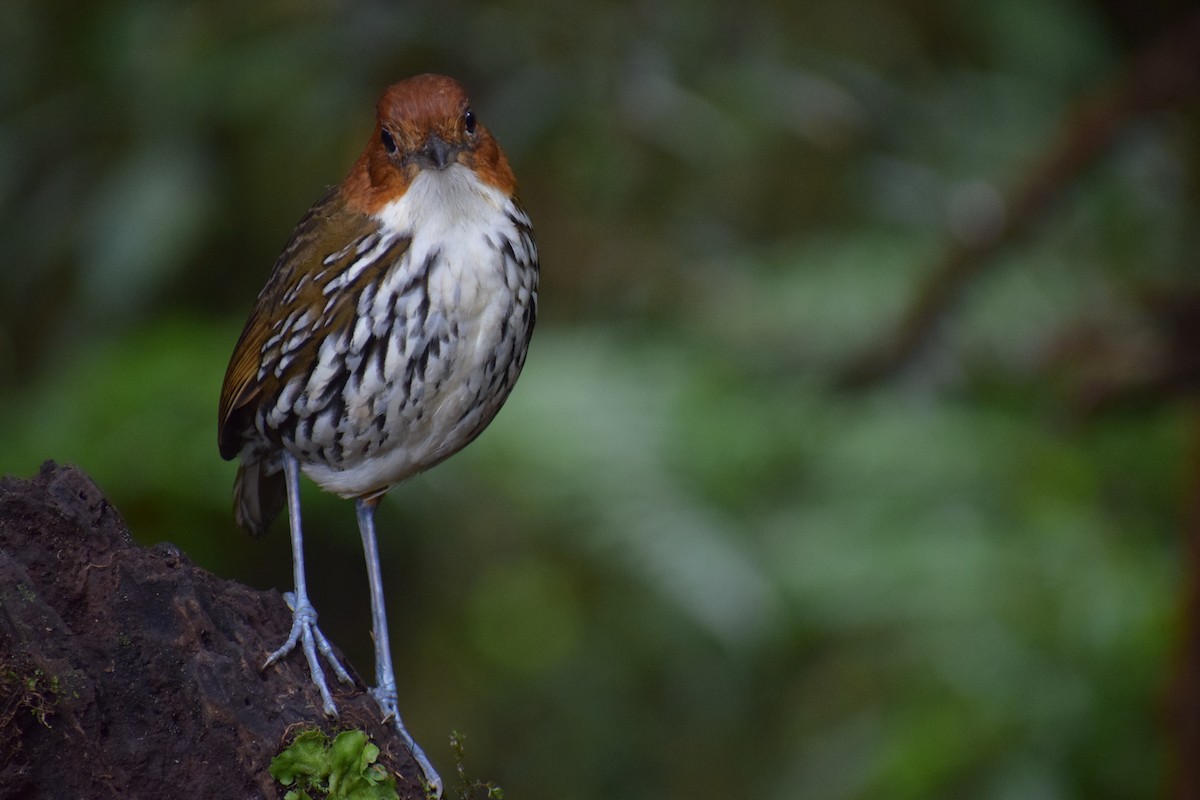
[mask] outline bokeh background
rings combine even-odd
[[[434,761],[451,773],[450,730],[464,733],[469,771],[523,800],[766,798],[1133,798],[1176,793],[1190,770],[1187,726],[1189,539],[1198,525],[1196,355],[1200,350],[1200,204],[1196,21],[1190,2],[1116,0],[825,0],[734,3],[707,0],[447,2],[76,0],[3,0],[0,12],[0,472],[30,476],[47,457],[80,465],[102,485],[142,542],[172,541],[206,569],[260,587],[290,588],[290,555],[283,525],[256,542],[235,529],[229,504],[234,467],[216,454],[216,403],[225,365],[249,308],[294,223],[326,185],[339,182],[370,133],[375,98],[387,83],[420,71],[448,72],[471,87],[477,112],[508,150],[538,234],[543,264],[541,315],[525,373],[497,422],[463,454],[392,492],[379,514],[403,712]],[[364,675],[371,671],[367,594],[352,506],[305,487],[312,589],[324,626]]]

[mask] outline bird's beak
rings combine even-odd
[[[438,170],[444,170],[450,165],[456,162],[456,157],[460,148],[445,140],[436,133],[431,133],[421,148],[413,156],[413,160],[420,168],[430,168]]]

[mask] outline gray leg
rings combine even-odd
[[[285,452],[283,459],[294,565],[295,592],[285,594],[285,599],[293,612],[293,622],[288,640],[268,658],[263,668],[269,667],[288,654],[300,643],[309,665],[311,676],[320,693],[326,715],[337,718],[337,708],[331,696],[317,655],[318,651],[324,656],[339,679],[345,683],[352,684],[352,680],[333,654],[331,646],[316,625],[317,615],[308,598],[304,562],[300,508],[298,464],[293,456]]]
[[[397,733],[410,750],[430,787],[441,797],[443,788],[441,779],[423,752],[406,729],[398,711],[397,692],[390,651],[380,563],[373,520],[374,511],[377,500],[364,500],[360,498],[355,502],[367,566],[373,619],[373,634],[375,654],[376,687],[370,691],[383,712],[385,721],[391,719]]]

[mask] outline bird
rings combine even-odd
[[[234,515],[238,525],[258,537],[287,508],[293,555],[294,590],[284,595],[294,617],[287,640],[265,660],[264,670],[300,647],[327,715],[338,716],[318,653],[342,683],[353,684],[321,630],[307,589],[299,490],[301,473],[325,491],[353,500],[367,567],[375,654],[375,684],[370,693],[418,763],[427,784],[440,796],[442,780],[400,719],[389,641],[374,513],[385,493],[411,476],[435,466],[471,443],[497,415],[522,371],[536,318],[540,268],[531,220],[518,199],[516,181],[504,151],[472,109],[463,85],[443,75],[423,74],[389,85],[377,103],[375,124],[365,148],[341,183],[326,191],[299,220],[255,302],[228,364],[219,401],[218,446],[224,460],[240,459],[234,484]]]

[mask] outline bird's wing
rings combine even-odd
[[[373,218],[348,209],[338,188],[334,187],[312,206],[297,225],[275,265],[270,279],[260,294],[238,341],[226,372],[220,397],[218,423],[218,444],[223,458],[230,459],[239,453],[245,441],[257,399],[272,397],[278,389],[279,380],[270,369],[264,374],[263,366],[269,361],[278,361],[281,342],[269,347],[270,340],[288,320],[290,314],[315,307],[319,313],[324,303],[322,288],[354,255],[353,244],[360,242],[378,228]],[[292,357],[299,360],[315,355],[316,336],[310,347],[304,347]]]

